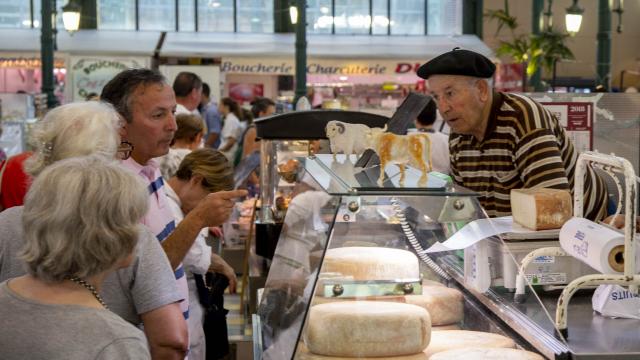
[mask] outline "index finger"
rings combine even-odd
[[[248,194],[247,190],[234,190],[230,191],[221,191],[216,193],[220,198],[225,199],[230,199],[239,197],[243,197],[247,195],[249,195]]]

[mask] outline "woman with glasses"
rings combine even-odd
[[[130,266],[139,236],[139,220],[147,210],[147,198],[144,185],[136,176],[121,168],[116,162],[96,155],[64,160],[47,167],[33,183],[27,195],[22,215],[24,246],[19,254],[28,274],[0,283],[0,316],[4,325],[0,328],[0,350],[3,359],[150,359],[146,338],[142,332],[110,311],[99,293],[106,276],[117,269]]]
[[[214,149],[206,148],[195,150],[187,155],[181,163],[175,175],[169,179],[165,188],[176,223],[180,222],[186,214],[193,210],[200,201],[210,193],[215,192],[233,190],[233,170],[230,163],[222,153]],[[229,289],[231,293],[235,292],[237,279],[234,270],[206,244],[208,229],[204,228],[200,233],[184,259],[183,263],[186,271],[190,302],[189,332],[190,336],[190,352],[188,357],[192,360],[205,359],[205,336],[203,330],[203,308],[197,299],[199,298],[195,277],[204,275],[208,272],[220,273],[229,280]]]

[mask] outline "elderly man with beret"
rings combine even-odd
[[[498,92],[493,89],[492,79],[496,66],[482,54],[456,48],[429,61],[419,68],[417,75],[427,80],[428,87],[443,118],[451,128],[449,143],[451,158],[451,173],[455,182],[480,194],[480,202],[489,216],[511,215],[510,189],[542,187],[573,190],[577,154],[572,141],[554,116],[540,104],[524,95]],[[585,175],[585,217],[594,220],[601,220],[606,216],[607,194],[604,182],[590,167]]]

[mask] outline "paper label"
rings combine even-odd
[[[533,285],[559,284],[563,284],[567,283],[567,277],[566,273],[548,273],[546,274],[525,274],[525,278]]]
[[[532,262],[532,263],[539,264],[550,264],[555,263],[555,257],[553,256],[538,256],[540,257],[536,257]]]

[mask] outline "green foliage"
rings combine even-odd
[[[527,76],[530,77],[541,67],[549,71],[551,71],[555,62],[566,59],[571,60],[575,58],[572,52],[565,44],[569,34],[549,29],[538,34],[522,35],[515,35],[515,31],[518,26],[517,19],[509,14],[508,0],[504,1],[504,9],[494,10],[487,10],[483,15],[491,21],[497,21],[498,25],[496,36],[505,27],[511,30],[511,41],[501,41],[496,51],[497,55],[510,57],[514,62],[527,64],[526,69]]]

